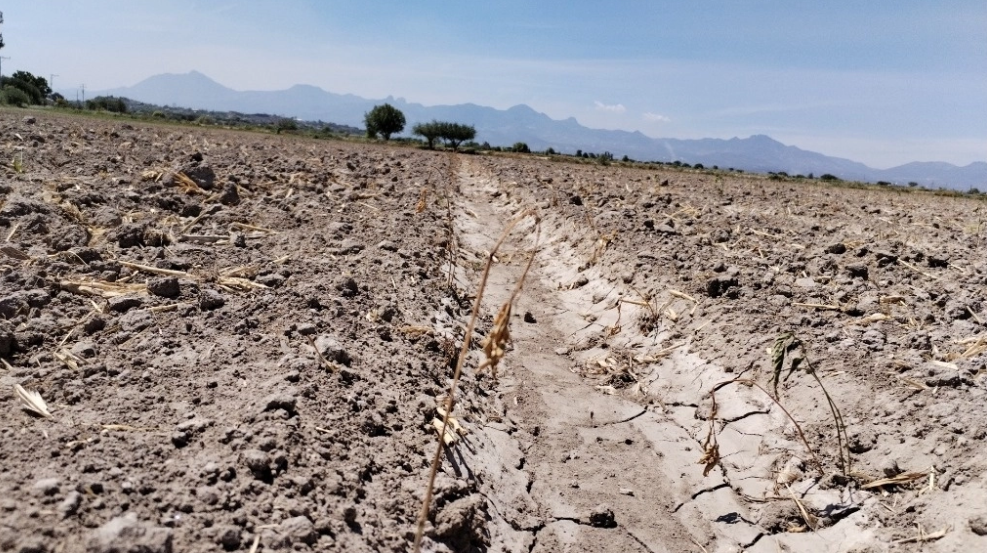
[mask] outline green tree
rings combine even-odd
[[[524,142],[516,142],[511,149],[513,152],[520,153],[530,153],[531,151],[529,146]]]
[[[39,104],[43,103],[43,97],[40,91],[32,83],[10,77],[3,77],[0,80],[0,85],[4,89],[15,89],[19,90],[27,96],[29,104]]]
[[[476,131],[473,126],[456,123],[441,123],[442,127],[442,134],[439,136],[455,151],[462,142],[475,139]]]
[[[5,45],[3,38],[2,33],[0,33],[0,49],[2,49]],[[4,23],[3,22],[3,15],[1,11],[0,13],[0,24]]]
[[[385,141],[389,140],[392,134],[399,133],[404,129],[406,121],[404,114],[400,110],[386,103],[385,104],[376,106],[369,112],[365,114],[364,120],[368,137],[375,138],[378,134],[382,135]]]
[[[20,107],[24,107],[32,102],[30,98],[25,92],[18,88],[11,86],[6,86],[0,93],[0,104],[6,104]]]
[[[426,141],[428,149],[434,149],[434,144],[435,140],[441,137],[444,124],[434,120],[428,123],[418,123],[413,126],[412,131],[414,135],[423,137]]]
[[[19,80],[33,85],[41,94],[43,98],[47,98],[52,92],[52,91],[47,80],[40,76],[36,76],[26,71],[16,71],[11,76],[12,79]]]

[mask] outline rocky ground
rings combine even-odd
[[[0,551],[410,551],[437,437],[436,429],[485,262],[506,223],[529,208],[541,218],[522,220],[495,258],[453,415],[463,431],[449,434],[422,549],[429,551],[977,551],[987,544],[985,435],[987,222],[980,200],[876,188],[854,189],[736,174],[573,164],[532,157],[493,157],[39,114],[0,110],[0,387]],[[533,251],[537,256],[510,318],[512,342],[496,374],[480,369],[483,342]],[[775,397],[772,354],[787,351]],[[843,418],[837,425],[820,382]]]

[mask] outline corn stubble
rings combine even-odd
[[[483,342],[484,359],[476,370],[480,371],[489,370],[496,380],[498,365],[505,355],[507,343],[510,339],[509,324],[512,307],[520,293],[537,251],[537,244],[540,233],[540,216],[533,210],[526,210],[517,216],[507,225],[497,242],[488,254],[474,301],[472,312],[464,337],[462,347],[458,357],[452,381],[443,406],[438,412],[441,418],[441,425],[438,416],[433,424],[437,431],[439,438],[431,466],[413,545],[413,552],[419,553],[434,491],[434,486],[441,459],[443,449],[456,442],[455,435],[465,433],[452,414],[455,404],[455,396],[466,358],[467,358],[491,268],[495,260],[495,255],[511,233],[521,221],[531,218],[534,222],[532,231],[535,235],[535,249],[530,252],[528,260],[510,296],[498,312],[493,328]]]

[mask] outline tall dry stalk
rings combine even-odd
[[[442,452],[445,445],[443,440],[450,423],[450,417],[455,405],[455,397],[464,364],[467,357],[490,271],[496,254],[511,232],[521,221],[530,217],[534,219],[534,231],[536,235],[536,249],[540,232],[540,218],[534,210],[526,210],[512,220],[506,227],[497,242],[488,255],[477,291],[470,319],[464,336],[463,343],[456,365],[452,381],[446,398],[442,415],[442,424],[439,430],[436,450],[432,460],[428,481],[416,532],[413,547],[414,553],[420,553],[423,536],[434,491],[434,485],[441,459]],[[511,307],[521,291],[537,250],[531,252],[528,262],[511,295],[500,311],[493,330],[489,334],[484,348],[487,358],[481,367],[489,367],[495,376],[496,366],[503,354],[503,348],[510,334],[507,329]]]

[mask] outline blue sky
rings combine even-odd
[[[691,138],[769,135],[783,142],[883,168],[910,161],[947,161],[958,164],[987,160],[987,4],[983,0],[938,2],[909,0],[829,1],[774,0],[680,1],[468,1],[164,0],[153,2],[126,0],[0,0],[4,21],[3,73],[24,69],[46,77],[55,73],[55,88],[71,94],[83,82],[90,91],[131,85],[157,73],[197,70],[236,90],[276,90],[300,83],[373,98],[395,96],[430,105],[469,102],[503,108],[524,103],[557,119],[573,116],[588,127],[639,131],[654,137]]]

